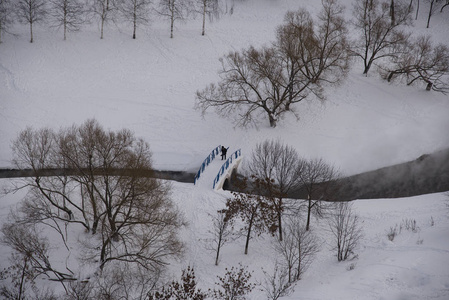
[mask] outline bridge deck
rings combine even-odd
[[[237,166],[239,161],[241,157],[239,152],[238,159],[236,153],[228,150],[227,160],[222,160],[221,159],[221,153],[215,156],[215,159],[211,161],[201,174],[199,178],[197,179],[196,184],[197,186],[204,187],[209,189],[214,188],[218,189],[222,187],[223,183],[227,177],[227,172],[231,172]],[[222,169],[223,165],[225,164],[228,159],[229,164],[227,168]],[[220,172],[221,176],[219,178],[218,182],[214,182]]]

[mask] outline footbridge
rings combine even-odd
[[[242,159],[241,149],[234,151],[231,155],[227,155],[227,160],[221,160],[221,145],[219,145],[206,157],[195,176],[194,182],[196,186],[201,186],[218,190],[222,189],[228,184],[232,177],[237,171],[237,169]]]

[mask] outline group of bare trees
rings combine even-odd
[[[236,124],[245,125],[253,122],[261,112],[267,116],[271,127],[275,127],[279,119],[287,112],[294,112],[294,104],[299,102],[312,95],[323,100],[322,89],[326,83],[338,83],[344,76],[348,68],[349,55],[348,48],[347,30],[342,15],[343,11],[341,6],[334,0],[326,0],[316,23],[306,9],[286,13],[284,22],[277,30],[277,39],[272,45],[257,49],[253,47],[239,51],[234,51],[220,59],[222,66],[220,73],[221,81],[217,84],[211,84],[201,91],[197,91],[197,100],[196,107],[204,113],[210,108],[214,108],[221,116],[234,116]]]
[[[419,82],[424,82],[427,90],[433,90],[445,93],[449,90],[449,47],[441,43],[436,46],[429,36],[421,36],[413,37],[409,29],[412,21],[412,1],[391,1],[389,6],[384,2],[376,0],[362,0],[355,2],[353,9],[353,25],[359,32],[361,37],[352,48],[352,52],[364,62],[364,74],[368,73],[375,61],[380,61],[379,66],[384,78],[390,81],[397,78],[405,81],[407,85]]]
[[[279,119],[287,112],[295,112],[296,104],[305,99],[316,98],[324,101],[323,89],[330,84],[337,84],[341,82],[348,70],[351,56],[363,60],[363,74],[368,74],[374,65],[379,66],[388,80],[405,78],[407,85],[423,81],[429,89],[446,93],[449,88],[449,48],[443,44],[435,45],[427,35],[413,38],[411,33],[413,1],[399,0],[355,0],[352,7],[353,17],[350,22],[357,35],[350,41],[348,34],[348,22],[343,18],[344,8],[335,0],[322,0],[323,7],[317,18],[313,18],[306,9],[286,12],[284,23],[277,28],[275,42],[259,49],[252,47],[238,51],[233,51],[221,58],[222,69],[219,73],[220,79],[218,83],[213,83],[196,93],[196,106],[203,114],[210,109],[214,109],[221,116],[230,118],[238,125],[245,126],[252,123],[256,123],[262,118],[267,118],[271,127],[275,127]]]
[[[81,125],[62,129],[58,132],[45,128],[37,130],[29,128],[21,132],[13,144],[14,162],[18,169],[30,169],[34,176],[24,179],[23,185],[16,188],[29,188],[28,194],[18,209],[11,217],[11,221],[2,225],[3,241],[13,248],[16,262],[21,263],[23,269],[32,269],[35,276],[42,275],[61,282],[68,291],[67,282],[80,279],[73,272],[68,261],[66,266],[54,262],[50,252],[51,244],[41,232],[45,228],[59,237],[59,244],[66,246],[66,257],[70,256],[70,249],[75,244],[83,248],[82,260],[96,266],[101,274],[118,266],[143,274],[149,278],[154,278],[162,271],[168,260],[182,255],[183,244],[178,238],[178,230],[185,225],[180,213],[169,196],[170,189],[169,185],[151,176],[152,169],[151,154],[148,143],[136,138],[129,130],[112,131],[103,129],[95,120],[89,120]],[[53,176],[43,176],[41,172],[50,170]],[[58,259],[63,256],[64,248],[59,247]],[[69,235],[73,231],[81,233],[79,237]]]
[[[250,240],[266,232],[274,237],[274,248],[279,256],[273,275],[266,272],[266,291],[273,299],[290,291],[293,284],[298,281],[310,265],[323,244],[319,239],[317,227],[312,230],[311,221],[312,217],[327,219],[330,233],[333,239],[330,243],[339,261],[347,259],[352,256],[362,236],[362,232],[357,216],[352,211],[350,202],[338,202],[338,192],[342,185],[339,172],[335,167],[321,159],[302,159],[294,149],[278,140],[267,140],[255,146],[246,168],[246,174],[238,185],[238,190],[227,200],[225,209],[218,211],[213,223],[212,239],[216,257],[215,264],[218,264],[221,247],[239,236],[245,236],[245,246],[244,253],[248,254]],[[293,192],[303,195],[303,200],[289,198]],[[232,239],[233,230],[236,237]]]
[[[10,33],[12,26],[16,20],[30,27],[30,42],[34,42],[33,28],[36,24],[45,23],[52,27],[62,28],[65,41],[68,32],[79,31],[83,24],[98,21],[100,28],[100,38],[104,38],[104,26],[108,23],[122,21],[132,25],[132,39],[136,38],[138,28],[149,24],[152,19],[159,16],[170,21],[170,37],[173,38],[175,20],[182,20],[192,15],[200,15],[202,19],[202,27],[201,34],[205,35],[206,20],[219,16],[224,10],[223,6],[228,6],[228,0],[107,0],[90,0],[86,1],[78,0],[0,0],[0,43],[2,33]],[[233,0],[229,5],[233,6]]]

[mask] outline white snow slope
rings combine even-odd
[[[13,29],[19,36],[4,35],[0,50],[0,168],[12,166],[11,141],[27,126],[60,128],[95,118],[108,129],[128,128],[151,144],[155,168],[165,170],[196,171],[205,157],[219,144],[242,149],[243,155],[249,154],[256,144],[268,138],[278,138],[297,149],[305,158],[321,157],[341,168],[342,172],[349,175],[415,159],[422,154],[449,147],[449,97],[435,92],[427,92],[421,87],[408,87],[401,84],[386,84],[373,69],[367,78],[361,74],[361,61],[355,60],[351,71],[342,86],[327,90],[328,97],[324,103],[304,102],[296,106],[299,117],[287,116],[273,130],[265,119],[255,128],[235,128],[229,120],[220,118],[211,110],[203,119],[199,112],[194,110],[195,92],[218,80],[219,58],[232,50],[238,50],[250,45],[259,46],[273,42],[275,27],[280,24],[286,11],[304,5],[314,16],[320,7],[320,1],[308,0],[236,0],[234,12],[206,25],[206,36],[200,36],[202,22],[198,19],[176,24],[174,40],[169,38],[169,24],[156,18],[150,26],[138,32],[138,40],[132,40],[129,27],[112,25],[106,28],[104,40],[100,40],[98,28],[94,25],[86,26],[81,32],[69,34],[67,41],[62,41],[62,32],[49,30],[45,25],[35,26],[35,42],[30,45],[27,26],[16,25]],[[363,222],[365,236],[357,252],[359,259],[337,264],[324,223],[314,223],[323,242],[322,250],[289,299],[449,299],[449,221],[445,194],[432,194],[412,198],[354,201],[355,209]],[[213,266],[213,254],[204,249],[211,222],[209,215],[221,208],[229,194],[187,184],[173,183],[173,197],[184,212],[189,224],[183,236],[188,248],[183,261],[169,266],[173,276],[179,277],[182,268],[193,265],[202,288],[212,288],[217,275],[222,275],[225,267],[235,266],[240,262],[254,271],[253,281],[262,281],[262,268],[269,270],[276,258],[268,235],[251,242],[249,255],[243,255],[243,241],[239,240],[224,249],[220,266]],[[419,20],[415,22],[414,32],[433,34],[434,40],[449,45],[449,19],[446,13],[433,16],[430,29],[425,28],[426,4],[422,4]],[[388,241],[385,232],[405,219],[415,219],[421,230],[416,233],[404,231],[392,242]],[[21,199],[21,194],[11,194],[0,198],[0,222],[4,221],[10,207]],[[8,249],[2,246],[0,250],[0,268],[5,267]],[[264,293],[258,290],[249,295],[251,299],[265,299]],[[349,17],[352,0],[343,0]],[[1,180],[1,184],[8,184],[11,180]],[[347,270],[353,262],[356,269]]]

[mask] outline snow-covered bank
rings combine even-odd
[[[408,198],[360,200],[354,201],[353,210],[360,218],[364,236],[356,251],[357,259],[344,262],[337,262],[331,236],[324,220],[312,222],[312,228],[321,241],[320,251],[303,277],[297,284],[294,293],[284,299],[326,300],[347,299],[431,299],[446,300],[449,296],[449,213],[447,193],[438,193]],[[219,267],[214,265],[215,254],[209,250],[212,225],[211,216],[215,214],[217,209],[223,208],[226,198],[231,196],[228,192],[215,192],[207,188],[196,187],[191,184],[173,182],[173,191],[172,196],[188,221],[188,225],[182,232],[182,239],[186,244],[186,252],[181,261],[173,262],[169,267],[168,276],[178,280],[182,270],[190,266],[194,267],[199,287],[205,290],[213,288],[218,275],[222,276],[226,267],[236,266],[240,263],[253,272],[252,282],[262,283],[264,278],[263,270],[270,272],[276,260],[281,260],[273,248],[273,238],[266,234],[251,240],[248,255],[244,255],[244,237],[223,246]],[[21,192],[16,194],[10,194],[0,198],[0,220],[4,222],[10,208],[15,206],[25,194]],[[7,267],[8,248],[3,245],[0,249],[1,260],[0,267]],[[250,294],[249,299],[266,299],[260,286]],[[394,226],[403,227],[392,242],[387,235]],[[416,232],[406,229],[404,224],[409,221],[416,221]],[[81,250],[80,246],[72,245],[72,257],[77,257],[77,252]],[[58,261],[57,245],[54,245],[52,260]],[[75,239],[81,232],[71,231],[68,235]],[[75,265],[68,265],[73,271],[84,273]],[[9,184],[11,180],[2,178],[1,185]]]

